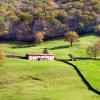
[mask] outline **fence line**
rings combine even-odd
[[[78,68],[78,67],[64,59],[59,59],[55,58],[56,61],[60,61],[65,63],[73,67],[82,80],[89,90],[90,90],[99,95],[100,95],[100,91],[97,90],[92,87],[91,85],[86,79]]]
[[[23,56],[11,55],[6,55],[7,58],[16,58],[21,59],[25,59],[25,57]]]

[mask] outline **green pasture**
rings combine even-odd
[[[92,86],[94,88],[98,90],[99,92],[100,90],[100,61],[77,61],[73,63],[79,68],[79,69],[84,76]]]
[[[78,75],[74,69],[70,66],[64,63],[55,61],[50,62],[48,61],[31,61],[23,59],[7,58],[5,62],[4,66],[0,67],[0,100],[100,100],[100,96],[89,90],[88,89],[82,81],[82,80]],[[51,53],[55,55],[55,57],[60,58],[68,58],[69,53],[73,54],[73,56],[78,57],[87,57],[86,49],[88,45],[92,44],[98,40],[100,40],[100,38],[96,36],[90,35],[86,36],[81,37],[79,42],[74,44],[71,48],[68,42],[64,41],[64,39],[59,39],[48,41],[38,45],[35,45],[31,43],[11,42],[0,42],[0,48],[3,49],[6,55],[12,55],[12,54],[21,56],[25,56],[27,53],[32,54],[39,54],[43,52],[44,48],[48,48],[49,53]],[[100,91],[100,65],[100,61],[77,61],[75,62],[71,62],[78,66],[79,70],[81,71],[84,76],[94,88]]]
[[[65,63],[53,61],[54,62],[45,62],[39,61],[41,62],[35,61],[22,60],[16,59],[7,59],[5,64],[4,66],[0,68],[0,100],[67,100],[100,100],[100,96],[99,96],[87,89],[87,88],[83,83],[79,76],[77,74],[75,70],[70,66],[65,64]]]
[[[43,52],[44,48],[48,48],[49,53],[51,53],[55,55],[55,57],[64,58],[68,58],[68,54],[70,53],[74,55],[72,56],[79,57],[87,57],[86,49],[88,45],[95,43],[98,40],[100,40],[100,38],[96,36],[90,35],[89,36],[85,36],[81,37],[79,42],[77,43],[73,43],[75,44],[71,47],[70,47],[68,42],[64,41],[64,39],[59,39],[46,42],[36,46],[37,45],[35,45],[31,43],[30,45],[30,43],[28,44],[19,42],[15,43],[17,42],[11,42],[5,43],[7,42],[1,42],[0,44],[0,48],[3,48],[7,55],[8,54],[23,55],[23,56],[28,53],[37,54],[39,54]]]

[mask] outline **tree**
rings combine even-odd
[[[63,23],[66,23],[67,16],[67,12],[65,11],[61,12],[63,11],[60,11],[57,17],[57,19]]]
[[[48,49],[46,47],[43,51],[44,54],[49,54]]]
[[[100,25],[97,25],[95,28],[95,32],[99,35],[100,35]]]
[[[8,20],[12,23],[18,21],[19,20],[18,16],[16,16],[14,12],[11,12],[9,16],[8,15]]]
[[[6,23],[6,25],[4,24],[2,25],[0,25],[0,37],[2,37],[8,34],[10,30],[9,31],[9,27]]]
[[[71,59],[73,62],[74,58],[73,55],[69,53],[68,55]]]
[[[78,9],[82,9],[84,7],[84,3],[82,2],[73,2],[72,4],[74,8]]]
[[[98,41],[92,45],[88,46],[87,49],[87,54],[90,56],[92,56],[96,58],[96,57],[100,55],[100,41]]]
[[[35,35],[35,43],[42,43],[44,38],[44,32],[37,32]]]
[[[79,35],[74,31],[70,31],[66,33],[65,34],[65,41],[66,39],[69,43],[70,41],[71,47],[73,44],[73,42],[78,42],[79,40]]]
[[[29,13],[24,12],[26,13],[22,12],[20,12],[20,20],[27,23],[27,22],[31,22],[33,19],[33,15],[32,15]]]
[[[4,64],[5,56],[2,50],[0,50],[0,66],[2,66]]]

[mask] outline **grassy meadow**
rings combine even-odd
[[[44,48],[48,48],[49,52],[55,55],[55,57],[64,58],[68,58],[68,54],[71,53],[74,55],[72,56],[79,57],[87,57],[87,54],[85,48],[86,50],[87,46],[94,43],[98,40],[100,40],[100,38],[96,36],[91,35],[87,36],[81,37],[79,42],[75,44],[71,47],[69,47],[69,43],[65,41],[63,40],[65,39],[59,39],[51,41],[46,42],[39,45],[35,46],[32,44],[27,44],[18,42],[16,43],[17,42],[13,43],[15,42],[11,43],[13,42],[6,43],[2,42],[4,43],[0,43],[0,48],[3,48],[6,53],[8,54],[23,55],[23,56],[27,53],[33,53],[31,54],[36,53],[34,54],[42,53]]]
[[[94,88],[100,91],[100,61],[77,61],[73,63],[79,68],[79,69],[88,81]]]
[[[46,61],[32,61],[21,59],[15,59],[7,58],[3,67],[0,67],[0,100],[100,100],[100,96],[87,89],[87,88],[78,75],[74,69],[70,66],[64,63],[55,61],[50,62]],[[0,47],[4,50],[6,54],[10,54],[21,55],[23,56],[28,53],[42,53],[42,52],[44,48],[48,48],[49,52],[55,55],[55,57],[62,58],[68,58],[68,53],[72,53],[74,56],[79,57],[87,57],[86,50],[85,50],[87,46],[91,44],[100,39],[99,37],[91,35],[87,36],[81,37],[79,42],[70,47],[68,42],[64,41],[64,39],[59,39],[46,42],[39,45],[35,46],[32,44],[28,44],[17,42],[11,42],[5,43],[7,42],[2,42],[0,43]],[[80,70],[85,77],[91,84],[94,88],[100,90],[100,77],[99,79],[100,74],[99,65],[100,67],[100,62],[98,61],[77,61],[72,63],[76,64]]]
[[[67,100],[99,100],[100,98],[99,96],[88,90],[86,86],[85,86],[80,78],[72,67],[64,63],[53,61],[55,62],[45,62],[39,61],[41,62],[34,61],[36,62],[31,61],[14,59],[7,59],[7,60],[4,66],[0,68],[0,100],[66,100],[67,97]]]

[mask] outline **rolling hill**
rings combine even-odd
[[[28,100],[26,99],[33,100],[66,100],[67,97],[67,100],[99,100],[100,96],[96,94],[89,90],[88,89],[82,81],[82,80],[78,75],[74,69],[74,68],[64,63],[56,61],[51,62],[45,61],[39,61],[41,62],[35,61],[31,61],[23,59],[15,59],[7,58],[3,67],[0,67],[0,99],[5,100]],[[72,47],[71,48],[67,48],[68,43],[63,40],[65,39],[60,39],[49,41],[46,42],[39,45],[28,44],[19,42],[7,42],[9,43],[4,42],[0,43],[0,48],[3,48],[6,54],[11,54],[20,55],[24,56],[27,53],[40,53],[42,52],[44,48],[48,48],[49,52],[54,54],[56,56],[54,57],[63,58],[68,58],[67,54],[68,54],[69,51],[75,55],[76,56],[86,56],[85,48],[96,41],[99,40],[99,37],[91,35],[87,36],[84,36],[80,38],[80,42],[76,44]],[[85,77],[89,82],[95,89],[100,90],[99,85],[100,85],[99,72],[100,74],[99,68],[100,64],[99,61],[78,61],[73,63],[78,66],[79,69]]]

